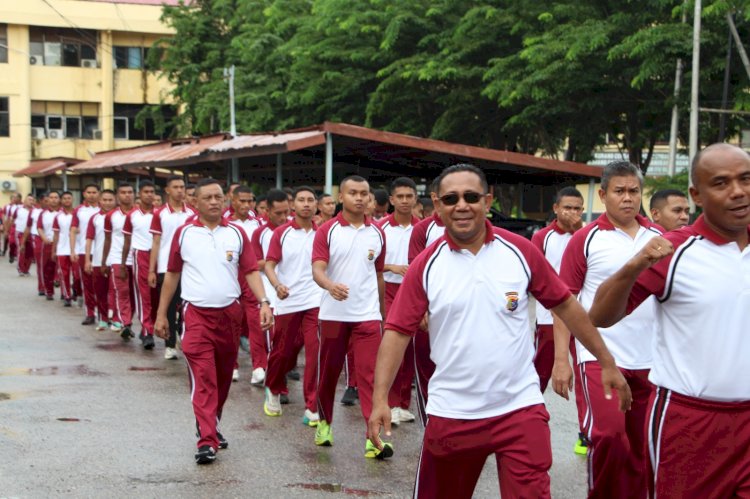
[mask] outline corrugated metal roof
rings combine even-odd
[[[146,166],[168,166],[170,163],[196,157],[213,145],[223,141],[228,137],[224,134],[218,134],[204,137],[165,141],[133,148],[114,150],[97,153],[91,160],[85,161],[71,168],[71,171],[80,172],[98,172],[117,169],[123,167]]]
[[[80,163],[82,161],[77,159],[64,157],[53,158],[30,161],[29,166],[17,171],[12,175],[15,177],[30,176],[28,177],[43,176],[56,173],[65,169],[69,166]]]
[[[284,133],[240,135],[232,139],[226,140],[207,149],[211,152],[224,152],[234,150],[249,149],[259,147],[289,145],[294,142],[304,140],[307,145],[307,139],[319,137],[322,138],[321,144],[325,141],[325,132],[321,130],[310,130],[304,131]],[[288,151],[295,150],[295,148],[286,147]]]

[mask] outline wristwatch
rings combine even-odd
[[[259,299],[260,304],[264,304],[264,303],[270,306],[271,302],[270,301],[267,297],[263,297],[260,301]]]

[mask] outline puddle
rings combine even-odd
[[[102,376],[106,373],[94,370],[85,365],[78,365],[74,366],[54,366],[35,368],[10,368],[0,370],[0,376],[29,375],[41,376],[58,375]]]
[[[116,343],[107,343],[97,344],[96,348],[107,351],[133,352],[132,344],[129,342],[126,343],[122,342]]]
[[[151,371],[161,371],[165,370],[165,368],[155,367],[146,367],[132,366],[127,370],[132,371],[142,372]]]
[[[130,481],[141,483],[162,485],[169,484],[190,484],[194,486],[216,485],[216,486],[237,484],[242,483],[239,479],[196,480],[194,476],[173,477],[161,475],[149,475],[142,477],[129,477]]]
[[[83,419],[71,417],[59,417],[61,418],[56,418],[57,421],[66,422],[90,422],[90,420],[88,419]]]
[[[297,488],[307,490],[312,490],[333,493],[339,493],[359,497],[367,497],[381,495],[384,493],[383,492],[360,489],[355,489],[347,487],[341,484],[333,483],[295,483],[286,485],[287,488]]]

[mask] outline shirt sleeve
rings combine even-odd
[[[53,231],[60,231],[60,228],[58,220],[58,216],[55,216],[54,220],[53,221],[53,228],[52,226]]]
[[[263,249],[261,243],[260,237],[264,230],[259,228],[258,230],[254,231],[252,236],[250,248],[251,247],[254,253],[257,260],[263,260],[264,258],[263,253]]]
[[[410,237],[408,251],[408,262],[410,263],[425,249],[426,243],[426,230],[427,224],[421,222],[415,226]]]
[[[27,219],[27,223],[26,226],[27,228],[31,228],[33,224],[33,215],[32,217],[33,210],[29,215]]]
[[[105,216],[104,225],[104,231],[107,232],[111,233],[113,229],[111,217],[112,217],[112,211]]]
[[[277,263],[281,261],[283,255],[281,243],[281,238],[287,227],[282,228],[284,229],[280,228],[274,231],[269,244],[268,252],[266,256],[266,261],[272,261]]]
[[[185,230],[186,225],[179,227],[175,233],[172,240],[169,252],[167,271],[170,272],[177,273],[182,272],[183,264],[184,263],[181,254],[181,249],[180,244],[182,232]]]
[[[384,270],[384,265],[386,253],[386,237],[384,231],[378,227],[376,229],[380,233],[382,240],[382,244],[381,251],[379,255],[375,261],[375,268],[376,272],[382,273]]]
[[[674,231],[666,233],[662,236],[672,242],[676,252],[640,273],[635,283],[628,298],[626,313],[629,314],[639,306],[644,301],[652,295],[659,297],[664,296],[666,289],[668,275],[672,260],[677,253],[681,244],[684,243],[688,236],[685,232],[677,232]]]
[[[239,261],[239,274],[241,277],[259,270],[258,263],[255,253],[251,246],[251,242],[249,241],[245,232],[240,229],[240,234],[242,238],[242,250]]]
[[[583,286],[587,271],[587,260],[585,254],[584,247],[588,233],[588,231],[582,230],[578,230],[572,237],[563,254],[560,271],[560,277],[567,286],[572,294],[578,295]]]
[[[316,232],[313,243],[312,256],[312,262],[320,261],[329,262],[330,254],[330,250],[327,239],[328,233],[331,229],[330,224],[326,224]]]
[[[532,235],[531,242],[536,248],[544,254],[544,238],[547,232],[545,229],[541,229]]]
[[[538,249],[529,241],[522,239],[517,242],[528,263],[531,271],[529,286],[529,292],[548,310],[558,306],[570,297],[571,293],[567,285],[558,276],[554,269],[544,256],[542,252]]]
[[[37,229],[43,231],[44,228],[43,223],[44,212],[42,212],[37,219]]]
[[[161,235],[162,233],[161,219],[160,214],[161,210],[156,210],[153,214],[150,229],[150,233]]]
[[[74,228],[78,228],[80,224],[79,219],[79,214],[80,206],[74,210],[71,222],[71,229]]]
[[[423,284],[423,276],[428,255],[422,254],[412,263],[401,284],[387,315],[385,329],[390,329],[409,336],[415,336],[421,321],[428,309],[428,300]]]
[[[95,219],[97,215],[95,215],[90,218],[87,229],[86,230],[86,239],[94,240],[96,235],[95,224]]]
[[[132,211],[127,214],[127,215],[123,225],[123,231],[122,229],[123,234],[132,235],[133,230],[132,219]]]

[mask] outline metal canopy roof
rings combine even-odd
[[[80,163],[83,160],[65,157],[58,157],[54,158],[30,161],[29,166],[17,171],[12,175],[15,177],[20,177],[24,176],[35,177],[41,177],[55,174],[66,169],[70,166]]]

